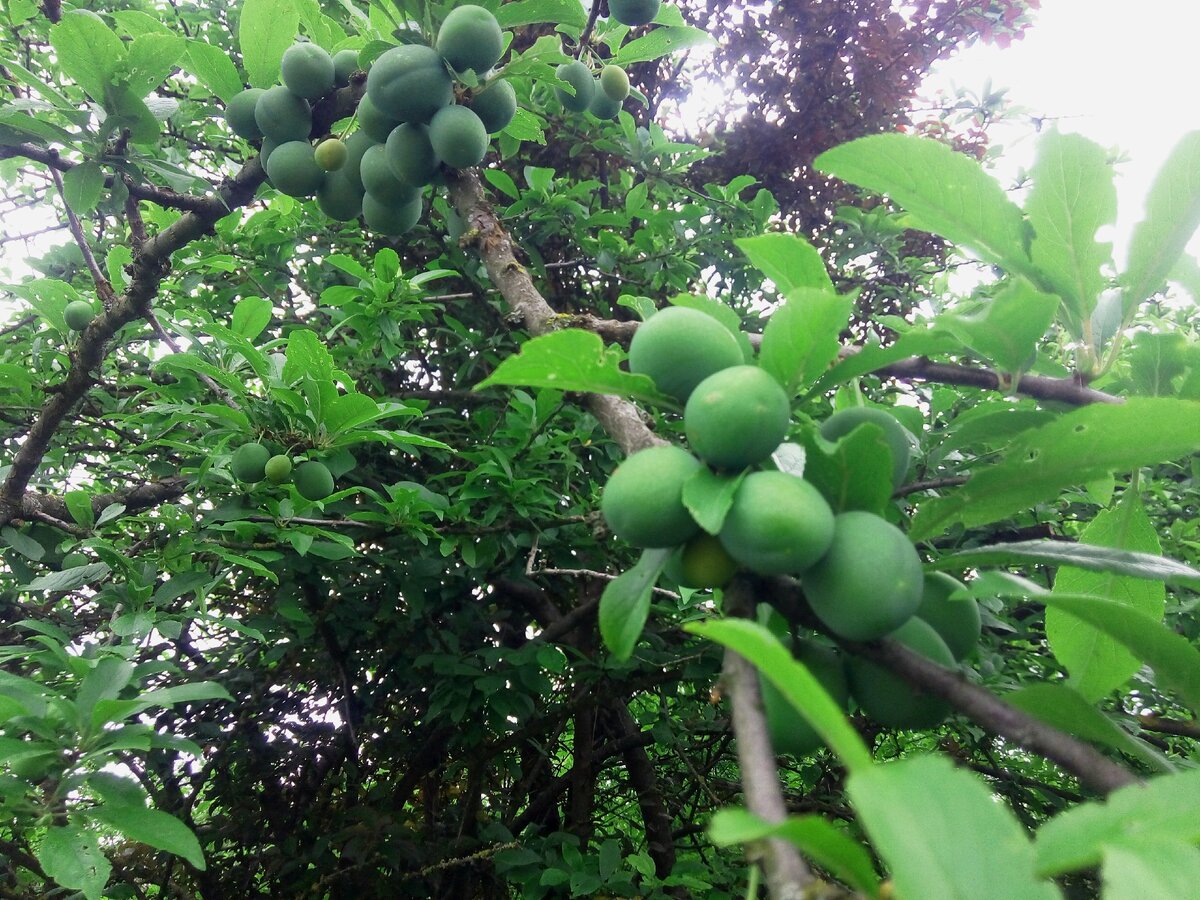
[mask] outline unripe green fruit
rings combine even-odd
[[[737,573],[738,565],[715,536],[700,532],[681,547],[671,560],[668,573],[682,586],[697,589],[706,589],[722,587]]]
[[[809,722],[784,696],[772,683],[760,677],[762,699],[772,745],[776,754],[790,754],[798,757],[810,754],[823,747],[823,741]],[[794,651],[795,658],[803,664],[837,704],[844,709],[849,703],[849,690],[841,657],[834,649],[808,640],[798,644]]]
[[[876,639],[896,629],[913,616],[921,601],[924,580],[920,559],[915,549],[903,532],[880,517],[867,512],[853,511],[838,515],[835,521],[833,538],[826,555],[803,576],[802,583],[805,595],[814,613],[834,634],[850,640],[863,641]]]
[[[293,468],[292,459],[285,454],[280,454],[271,457],[264,466],[265,477],[274,484],[280,484],[286,481],[291,475]]]
[[[84,331],[95,317],[95,310],[92,304],[84,300],[76,300],[68,303],[64,310],[64,318],[67,325],[71,330],[78,332]]]
[[[440,161],[431,144],[429,126],[421,124],[406,124],[394,129],[387,142],[385,157],[392,173],[401,183],[415,187],[428,185],[438,170]]]
[[[876,722],[887,727],[902,729],[925,729],[935,727],[950,713],[950,707],[944,700],[930,694],[918,693],[916,689],[886,668],[859,657],[848,657],[846,671],[851,693],[865,713]],[[941,666],[954,668],[955,662],[950,650],[932,627],[919,618],[913,618],[888,636]]]
[[[477,165],[483,160],[488,148],[488,134],[484,124],[474,112],[465,106],[453,105],[441,108],[433,117],[429,126],[430,143],[436,156],[452,168],[463,169]]]
[[[231,99],[225,110],[226,122],[234,133],[248,140],[256,140],[262,138],[263,134],[255,119],[255,110],[258,99],[266,92],[262,88],[250,88],[240,92]]]
[[[689,396],[684,413],[685,431],[693,451],[708,463],[718,468],[741,469],[766,460],[784,439],[790,422],[790,404],[787,394],[771,374],[756,366],[738,365],[720,370],[701,381]]]
[[[472,69],[479,75],[492,68],[499,60],[503,51],[503,34],[495,17],[487,10],[479,6],[467,4],[456,7],[447,15],[438,32],[436,42],[436,50],[456,71],[461,72]]]
[[[414,198],[419,196],[419,188],[397,179],[389,163],[385,145],[376,144],[366,150],[360,164],[360,174],[366,193],[382,203],[399,206],[411,203]]]
[[[834,534],[834,514],[818,490],[801,478],[779,471],[760,471],[747,474],[738,488],[719,535],[722,544],[732,557],[749,570],[763,575],[800,574],[815,564],[828,550]]]
[[[337,52],[333,57],[335,76],[335,86],[344,87],[349,84],[351,75],[360,68],[358,60],[358,51],[351,49],[344,49]]]
[[[281,72],[282,80],[287,89],[298,96],[310,99],[318,99],[332,91],[335,85],[335,67],[333,59],[327,51],[310,42],[301,42],[292,45],[284,53],[281,60]]]
[[[588,66],[580,61],[577,60],[558,66],[556,72],[558,78],[573,86],[576,91],[573,96],[560,87],[555,88],[557,98],[565,109],[578,112],[586,111],[591,103],[596,89],[594,79]]]
[[[345,141],[348,153],[347,160],[341,171],[360,195],[366,189],[362,183],[360,170],[361,160],[367,149],[377,143],[369,135],[362,131],[357,131]]]
[[[974,650],[981,636],[981,618],[978,604],[974,598],[950,599],[955,592],[966,591],[963,584],[945,573],[934,572],[924,575],[922,602],[914,614],[931,626],[945,642],[955,660],[962,660]]]
[[[266,164],[270,156],[279,145],[278,142],[274,141],[269,138],[263,138],[259,153],[259,161],[265,172]]]
[[[423,201],[419,191],[412,200],[406,203],[398,204],[387,203],[374,197],[369,193],[364,194],[362,202],[363,218],[369,229],[390,236],[398,236],[408,231],[417,224],[423,212]]]
[[[515,116],[517,105],[515,89],[508,80],[497,80],[488,85],[485,89],[471,96],[468,105],[480,119],[489,135],[500,132],[510,123]]]
[[[612,119],[616,117],[622,108],[622,102],[614,100],[607,95],[600,87],[597,78],[596,87],[593,93],[593,97],[588,109],[591,114],[601,119]]]
[[[231,463],[231,470],[235,478],[245,483],[255,483],[261,481],[265,476],[265,467],[267,462],[271,457],[270,449],[259,443],[249,443],[241,446],[232,454]]]
[[[257,101],[255,107],[255,121],[265,138],[269,138],[279,144],[295,141],[307,141],[312,128],[311,108],[306,100],[292,93],[285,87],[277,85],[264,91]]]
[[[821,436],[830,441],[835,441],[848,434],[860,425],[867,423],[874,424],[883,430],[885,440],[892,453],[893,463],[893,486],[897,488],[903,484],[910,463],[912,443],[911,435],[894,416],[879,408],[861,406],[840,410],[825,420],[820,429]]]
[[[612,64],[607,64],[602,69],[599,77],[601,90],[612,100],[619,102],[623,101],[630,95],[630,84],[627,73],[622,67]]]
[[[453,101],[453,82],[439,54],[431,48],[423,45],[410,44],[386,50],[371,66],[367,80],[367,93],[374,105],[381,113],[404,122],[428,122],[437,111]]]
[[[328,468],[322,463],[315,461],[307,461],[300,464],[295,470],[293,479],[298,492],[303,497],[311,501],[319,501],[329,496],[334,490],[334,480]]]
[[[730,331],[713,317],[689,307],[673,306],[657,312],[638,327],[629,347],[629,365],[631,373],[648,375],[661,392],[682,402],[686,401],[697,384],[719,370],[741,364],[744,358],[737,340]]]
[[[326,216],[338,221],[351,221],[361,215],[363,193],[350,180],[344,169],[328,174],[316,196],[317,205]]]
[[[314,195],[324,182],[325,174],[315,160],[314,148],[306,141],[295,141],[282,144],[272,152],[265,165],[266,172],[272,184],[277,190],[294,197],[306,197]]]
[[[375,143],[384,143],[395,128],[402,124],[398,119],[386,115],[380,111],[371,100],[369,96],[364,96],[360,101],[357,111],[358,122],[361,132],[366,134]]]
[[[657,16],[662,0],[609,0],[609,11],[613,19],[622,24],[633,27],[650,23]]]
[[[340,140],[336,138],[328,138],[317,145],[314,152],[314,159],[319,167],[326,172],[332,172],[341,169],[345,164],[349,155],[346,145]]]
[[[600,511],[614,535],[637,548],[671,547],[686,541],[700,530],[683,503],[683,484],[703,466],[698,460],[684,449],[673,445],[659,445],[638,451],[622,462],[613,472],[603,490]]]

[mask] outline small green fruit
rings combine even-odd
[[[486,154],[489,142],[487,130],[480,118],[468,107],[457,105],[442,107],[433,117],[429,126],[429,139],[434,152],[442,161],[453,168],[462,169],[478,165]]]
[[[677,580],[681,586],[698,589],[718,588],[724,586],[738,570],[738,564],[728,553],[716,536],[701,532],[681,547],[678,556]]]
[[[974,650],[981,636],[981,617],[978,603],[972,598],[950,599],[954,594],[966,590],[963,584],[945,573],[933,572],[924,577],[922,601],[916,612],[916,616],[932,626],[948,647],[956,660],[962,660]]]
[[[590,113],[600,119],[615,119],[622,107],[622,102],[610,98],[601,88],[597,78],[597,86],[593,93],[593,98],[588,108]]]
[[[265,138],[269,138],[279,144],[295,141],[307,141],[312,129],[311,107],[306,100],[292,93],[285,87],[278,85],[265,90],[259,97],[255,105],[255,122]]]
[[[362,183],[360,170],[361,160],[367,149],[378,143],[362,130],[353,134],[345,141],[348,153],[348,159],[340,171],[355,188],[360,195],[365,189]]]
[[[328,138],[317,145],[314,154],[314,160],[321,169],[327,172],[337,171],[345,165],[349,155],[346,145],[340,140],[336,138]]]
[[[358,51],[351,49],[343,49],[333,56],[335,75],[335,85],[339,87],[348,86],[352,74],[360,68],[358,60]]]
[[[648,375],[661,392],[682,402],[686,401],[697,384],[719,370],[742,363],[745,359],[736,337],[715,318],[697,310],[681,306],[672,306],[657,312],[638,327],[629,347],[629,365],[631,373]]]
[[[231,99],[225,110],[226,122],[234,133],[248,140],[256,140],[262,138],[263,134],[255,119],[255,109],[258,99],[266,92],[262,88],[251,88],[242,91]]]
[[[335,85],[335,64],[330,54],[320,47],[310,42],[302,42],[291,45],[284,53],[281,60],[281,74],[284,85],[295,95],[309,99],[318,99],[332,91]]]
[[[822,423],[820,430],[821,436],[830,441],[836,441],[863,424],[873,424],[883,430],[885,441],[891,451],[893,462],[893,486],[897,488],[903,484],[911,459],[913,439],[909,432],[894,416],[882,409],[875,407],[858,406],[840,410],[832,415]]]
[[[377,144],[367,149],[360,162],[360,173],[365,192],[376,200],[395,206],[402,206],[411,202],[420,195],[419,187],[399,180],[391,167],[385,145]]]
[[[285,454],[278,454],[270,458],[265,465],[264,472],[266,478],[274,484],[280,484],[288,480],[293,470],[292,458]]]
[[[420,187],[430,183],[438,171],[440,161],[433,148],[430,138],[430,127],[422,124],[404,124],[393,130],[386,144],[386,160],[391,172],[401,183],[414,187]]]
[[[241,446],[234,451],[231,461],[231,470],[234,476],[240,481],[251,484],[261,481],[265,476],[265,467],[271,456],[269,449],[260,443],[249,443]]]
[[[851,693],[865,713],[878,723],[887,727],[902,729],[925,729],[935,727],[950,713],[950,706],[943,700],[933,695],[921,693],[888,669],[858,657],[848,657],[845,669]],[[914,617],[886,637],[895,639],[939,665],[952,669],[955,665],[953,655],[934,629],[921,619]]]
[[[437,111],[453,101],[453,81],[440,55],[430,47],[417,44],[408,44],[389,49],[376,59],[369,70],[366,87],[368,96],[375,107],[385,115],[403,122],[428,122]]]
[[[684,417],[686,434],[693,451],[712,466],[734,470],[757,464],[767,459],[783,440],[790,423],[790,404],[787,394],[771,374],[756,366],[738,365],[723,369],[705,378],[692,392],[686,404]]]
[[[360,101],[357,111],[358,122],[361,133],[365,133],[375,143],[384,143],[395,128],[402,124],[400,120],[386,115],[380,111],[371,100],[369,96],[364,96]]]
[[[362,212],[364,221],[370,229],[383,235],[396,236],[404,234],[416,225],[423,213],[423,198],[419,192],[407,203],[396,204],[378,199],[368,192],[362,198]]]
[[[686,541],[700,530],[683,503],[682,494],[684,483],[702,467],[701,463],[688,452],[674,445],[659,445],[638,451],[622,462],[613,472],[603,490],[600,509],[609,527],[617,537],[636,547],[672,547]]]
[[[613,19],[622,24],[633,27],[648,24],[657,16],[662,0],[609,0],[609,11]]]
[[[334,480],[328,468],[322,463],[315,461],[305,461],[295,468],[294,483],[301,496],[311,501],[320,501],[334,492]]]
[[[471,96],[468,102],[469,108],[473,110],[480,119],[489,134],[494,134],[504,129],[515,117],[517,106],[516,94],[511,82],[504,80],[495,80],[483,90]]]
[[[600,86],[604,93],[612,100],[619,102],[623,101],[630,95],[630,83],[626,71],[618,65],[608,64],[603,67],[600,74]]]
[[[476,5],[466,4],[454,8],[446,17],[437,33],[436,50],[458,73],[471,69],[480,74],[489,70],[498,62],[503,51],[503,34],[495,16],[487,10]]]
[[[738,488],[719,535],[721,543],[733,558],[748,569],[761,575],[800,574],[814,565],[828,550],[834,534],[834,516],[826,501],[810,482],[781,471],[760,471],[747,474]]]
[[[352,221],[361,215],[363,192],[354,186],[344,169],[327,175],[316,196],[317,205],[324,214],[337,221]]]
[[[558,78],[570,84],[575,90],[574,95],[567,93],[562,87],[556,87],[555,91],[559,101],[565,109],[581,113],[589,108],[595,92],[595,83],[590,69],[585,63],[576,60],[558,66],[556,72]]]
[[[306,141],[292,141],[280,145],[271,153],[265,164],[266,173],[272,184],[277,190],[294,197],[306,197],[314,195],[324,183],[325,173],[315,161],[314,147]]]
[[[771,741],[776,754],[790,754],[798,757],[808,755],[819,749],[824,743],[810,723],[770,681],[760,678],[761,693]],[[841,657],[835,649],[810,641],[802,641],[795,647],[794,655],[809,671],[836,703],[844,709],[849,703],[849,690]]]
[[[64,318],[67,325],[71,330],[78,332],[84,331],[95,317],[95,310],[92,304],[84,300],[76,300],[68,303],[64,310]]]

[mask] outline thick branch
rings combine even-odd
[[[92,498],[93,515],[99,516],[105,509],[114,504],[125,505],[125,514],[133,514],[183,496],[191,480],[181,476],[172,476],[158,481],[144,483],[113,492],[97,495]],[[66,504],[61,497],[30,492],[26,492],[21,498],[19,511],[14,518],[31,519],[48,516],[65,521],[72,521],[72,516]]]

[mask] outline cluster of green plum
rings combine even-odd
[[[877,514],[856,509],[835,514],[828,499],[809,480],[765,466],[791,426],[790,396],[772,375],[749,360],[743,341],[711,315],[686,307],[672,307],[656,313],[638,328],[629,348],[629,370],[651,377],[659,391],[684,405],[683,424],[690,451],[672,444],[649,447],[630,456],[613,472],[602,493],[601,512],[614,535],[638,548],[677,548],[663,571],[680,585],[695,588],[722,587],[737,571],[798,577],[813,614],[833,636],[853,642],[893,636],[939,662],[952,666],[956,656],[946,644],[961,648],[967,641],[956,629],[979,636],[979,612],[973,601],[936,602],[939,612],[918,616],[926,596],[939,593],[940,578],[929,589],[917,551],[902,531]],[[833,442],[864,426],[880,430],[893,458],[893,485],[901,483],[910,463],[912,439],[898,421],[883,410],[863,407],[836,412],[821,425],[820,435]],[[731,502],[715,534],[703,530],[685,503],[686,485],[707,470],[738,477]],[[855,694],[861,706],[885,724],[896,724],[902,706],[891,696],[886,704],[875,704],[866,686]],[[854,668],[869,672],[876,666],[857,660]],[[920,709],[928,698],[912,697]]]
[[[240,446],[233,452],[230,464],[232,475],[242,483],[253,484],[266,480],[277,486],[292,481],[301,496],[310,501],[321,501],[334,492],[334,479],[328,467],[320,461],[308,460],[294,466],[292,458],[286,453],[274,454],[263,443],[251,442]]]
[[[250,88],[233,97],[225,111],[230,129],[248,140],[262,140],[261,160],[271,185],[286,195],[315,198],[320,209],[334,220],[350,221],[361,215],[369,229],[387,235],[400,235],[418,223],[423,211],[423,189],[438,179],[442,164],[459,170],[480,164],[488,150],[489,136],[505,128],[516,114],[516,92],[507,80],[485,77],[499,61],[504,49],[503,33],[495,17],[485,8],[467,4],[452,9],[439,28],[434,46],[412,43],[391,47],[368,64],[365,93],[356,112],[358,130],[345,139],[330,136],[312,145],[312,104],[348,83],[361,64],[358,52],[344,49],[333,56],[313,43],[297,42],[284,53],[281,64],[282,84],[266,89]],[[456,90],[456,76],[473,71],[479,83],[469,91]]]

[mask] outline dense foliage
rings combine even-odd
[[[9,1],[0,53],[0,203],[12,265],[0,353],[0,897],[647,897],[800,896],[926,897],[1190,897],[1200,876],[1196,713],[1200,712],[1200,352],[1195,305],[1169,284],[1200,218],[1200,135],[1189,135],[1165,164],[1119,270],[1096,232],[1119,220],[1107,153],[1081,136],[1047,133],[1024,192],[1006,193],[957,142],[915,137],[893,129],[924,67],[965,39],[1019,34],[1028,3],[707,4],[713,28],[696,28],[698,4],[486,0],[504,42],[497,69],[491,16],[450,2],[171,4],[135,0],[99,10]],[[269,185],[246,88],[308,94],[312,129],[294,147],[359,134],[374,62],[413,46],[429,79],[455,85],[427,118],[510,88],[518,108],[485,142],[482,164],[437,165],[416,191],[419,221],[387,229],[329,213],[319,191],[333,183],[361,204],[372,192],[332,164],[289,195]],[[713,31],[717,61],[782,138],[817,124],[794,158],[729,121],[708,149],[676,140],[654,120],[666,75]],[[14,258],[21,222],[63,238],[46,252]],[[812,54],[846,42],[845,66],[810,69]],[[300,73],[280,64],[299,36],[329,55],[304,47]],[[582,106],[584,84],[622,108]],[[951,291],[945,262],[975,275]],[[394,121],[373,146],[425,121]]]

